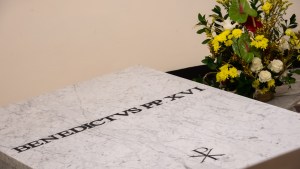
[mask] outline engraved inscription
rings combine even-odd
[[[198,148],[192,151],[197,155],[195,155],[189,156],[194,158],[197,157],[203,157],[201,163],[202,163],[208,158],[215,160],[217,160],[219,159],[215,157],[226,155],[224,154],[209,154],[212,152],[213,148],[210,149],[205,147],[200,147],[202,148]]]

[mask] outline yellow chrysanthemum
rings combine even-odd
[[[300,49],[300,41],[294,32],[291,34],[291,36],[290,40],[291,44],[295,47],[293,48]]]
[[[231,46],[233,43],[233,41],[231,40],[227,40],[225,43],[226,46]]]
[[[258,79],[257,79],[253,81],[252,85],[254,88],[258,88],[260,83]]]
[[[232,35],[236,38],[239,38],[242,34],[242,30],[240,29],[235,29],[232,31]]]
[[[265,38],[264,39],[264,35],[258,35],[254,38],[256,39],[251,42],[251,46],[255,46],[256,48],[260,48],[264,50],[265,49],[267,48],[269,40]]]
[[[297,48],[300,48],[300,40],[299,40],[295,38],[294,40],[294,38],[290,40],[291,44]]]
[[[272,4],[268,2],[267,2],[262,6],[262,10],[267,14],[269,14],[271,9],[272,9]]]
[[[216,76],[216,81],[219,82],[225,81],[226,79],[230,78],[234,78],[238,76],[238,70],[234,67],[229,67],[229,64],[226,64],[219,68],[220,72],[217,73]]]
[[[267,87],[261,88],[263,89],[259,88],[260,82],[258,79],[254,80],[252,83],[252,87],[256,88],[259,93],[264,94],[270,90],[271,88],[275,86],[275,81],[276,80],[272,79],[267,82],[265,83],[267,83]]]
[[[275,80],[273,79],[269,81],[268,82],[268,87],[270,88],[274,86],[275,86]]]
[[[219,70],[227,73],[227,72],[229,68],[229,64],[227,64],[223,65],[223,66],[219,68]]]
[[[266,49],[268,45],[269,40],[265,38],[263,40],[258,42],[258,46],[263,49]]]
[[[255,38],[256,41],[260,41],[264,39],[264,35],[257,35]]]
[[[300,61],[300,55],[297,56],[298,61]]]
[[[290,37],[293,37],[291,38],[297,40],[299,38],[294,34]]]
[[[252,41],[250,45],[253,46],[257,46],[257,42],[256,41]]]
[[[264,94],[269,91],[269,88],[264,88],[262,89],[261,89],[258,91],[262,94]]]
[[[230,30],[226,30],[224,31],[220,34],[217,36],[217,40],[220,42],[225,42],[227,40],[227,36],[230,34]]]
[[[218,72],[216,75],[216,81],[219,82],[225,81],[228,77],[228,73],[227,75],[226,73],[221,71],[222,72]]]
[[[285,32],[286,35],[289,36],[294,36],[296,34],[291,30],[293,29],[287,29]]]
[[[212,43],[215,53],[217,53],[220,47],[220,45],[218,41],[217,41],[215,37],[213,41],[212,42]]]
[[[227,40],[227,37],[221,34],[217,36],[216,39],[218,42],[223,42]]]
[[[234,78],[238,76],[238,71],[235,67],[231,67],[233,68],[230,68],[228,73],[231,78]]]
[[[221,44],[219,43],[223,43],[227,46],[231,46],[233,42],[233,41],[229,39],[231,39],[233,35],[229,34],[232,32],[230,30],[226,30],[224,31],[218,35],[214,37],[214,38],[211,42],[212,45],[214,49],[215,54],[216,52],[217,54],[220,48],[221,48]]]

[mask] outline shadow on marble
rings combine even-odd
[[[298,100],[293,104],[292,105],[289,109],[289,110],[294,111],[300,113],[300,100]]]
[[[291,88],[290,88],[286,85],[281,86],[276,88],[275,98],[267,103],[270,104],[283,108],[296,112],[300,113],[300,75],[294,75],[294,76],[296,79],[296,83],[291,85]]]
[[[293,151],[282,155],[274,158],[270,160],[264,162],[253,166],[246,169],[299,169],[300,167],[299,157],[300,155],[300,149]]]

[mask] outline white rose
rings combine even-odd
[[[263,67],[262,63],[260,58],[256,57],[254,57],[252,61],[251,68],[250,68],[252,72],[259,72]]]
[[[274,72],[277,73],[278,73],[283,70],[283,62],[281,60],[275,59],[273,61],[272,60],[268,66],[268,70],[269,69]]]
[[[262,71],[258,74],[259,78],[259,81],[263,83],[270,81],[272,78],[271,73],[268,71],[262,70],[264,71]]]

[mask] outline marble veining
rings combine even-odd
[[[21,102],[13,104],[0,108],[0,168],[33,169],[100,169],[169,169],[196,169],[200,168],[215,169],[228,169],[243,168],[295,149],[300,148],[300,115],[290,111],[213,88],[141,66],[136,66],[121,71],[76,84]],[[60,138],[42,145],[18,153],[14,148],[58,133]],[[67,136],[61,132],[89,123],[98,119],[103,119],[96,122],[98,126]],[[117,113],[120,115],[110,116]],[[123,112],[130,109],[131,111]]]

